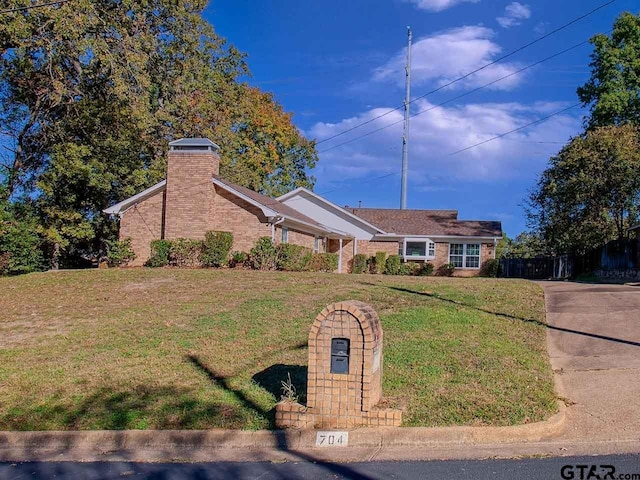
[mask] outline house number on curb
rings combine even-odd
[[[316,447],[342,447],[348,445],[348,431],[318,431],[316,438]]]

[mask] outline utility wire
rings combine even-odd
[[[481,71],[506,59],[570,26],[578,22],[611,4],[615,3],[616,0],[611,0],[603,4],[540,37],[502,56],[497,59],[455,79],[437,88],[415,98],[408,103],[410,104],[420,99],[438,92]],[[324,139],[316,142],[316,145],[323,143],[338,137],[371,123],[376,120],[384,117],[400,109],[404,108],[404,104],[386,112]]]
[[[462,152],[467,151],[474,148],[485,144],[510,134],[524,129],[528,127],[536,124],[574,108],[581,105],[580,103],[575,103],[575,104],[541,118],[509,131],[495,136],[486,140],[477,143],[461,149],[451,153],[448,155],[452,156]]]
[[[52,2],[39,4],[30,5],[30,6],[19,7],[3,10],[0,11],[0,14],[3,14],[29,10],[34,9],[50,6],[66,3],[71,0],[60,0]]]
[[[588,43],[589,39],[581,42],[522,68],[518,70],[499,78],[461,94],[435,105],[433,105],[412,115],[411,118],[418,116],[474,93],[527,70],[582,46]],[[323,153],[348,144],[403,122],[404,120],[402,119],[381,127],[380,127],[365,134],[361,135],[318,152]]]

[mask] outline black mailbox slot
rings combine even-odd
[[[344,374],[348,374],[349,370],[349,339],[339,338],[333,338],[331,342],[331,373]]]

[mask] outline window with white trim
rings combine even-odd
[[[416,259],[435,258],[435,244],[433,241],[426,239],[404,239],[404,252],[401,252],[405,259],[418,258]]]
[[[449,246],[449,263],[453,264],[456,268],[480,268],[481,245],[479,243],[461,244],[451,243]]]
[[[319,253],[320,249],[321,242],[321,238],[317,236],[315,236],[314,240],[314,244],[313,253]]]
[[[288,243],[288,228],[286,227],[282,227],[282,231],[281,242],[284,243]]]

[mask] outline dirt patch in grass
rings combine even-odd
[[[0,429],[39,430],[44,429],[205,428],[273,428],[273,409],[280,396],[282,382],[290,374],[302,400],[306,391],[307,333],[315,316],[326,304],[352,298],[372,304],[380,315],[385,334],[384,403],[405,408],[404,425],[509,425],[543,420],[555,411],[555,398],[546,349],[542,290],[532,283],[515,280],[400,277],[218,270],[124,269],[50,273],[0,279],[0,287],[5,294],[0,299]]]

